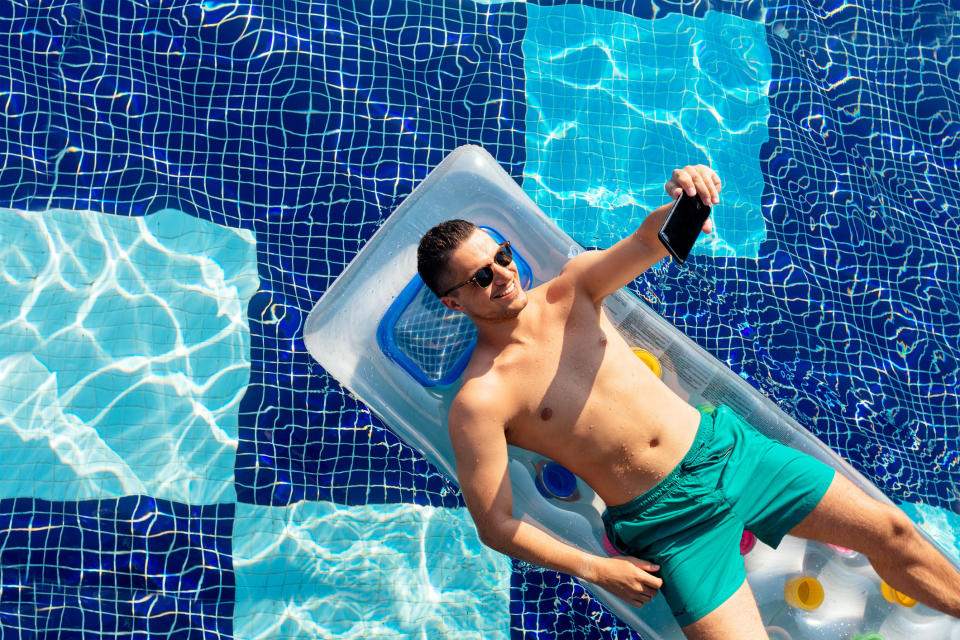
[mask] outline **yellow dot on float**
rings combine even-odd
[[[823,603],[824,597],[824,591],[822,586],[815,578],[808,576],[802,576],[791,579],[787,582],[784,589],[785,598],[790,605],[807,610],[813,610],[819,607]]]
[[[918,601],[894,589],[884,581],[881,581],[881,592],[884,598],[891,603],[898,604],[905,607],[914,607]]]
[[[662,378],[662,367],[657,357],[653,354],[645,349],[638,347],[632,347],[631,349],[635,355],[649,367],[657,377]]]

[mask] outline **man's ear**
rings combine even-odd
[[[440,298],[441,303],[446,307],[451,310],[457,312],[463,312],[464,308],[463,307],[457,298],[448,295]]]

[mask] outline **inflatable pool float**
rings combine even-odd
[[[317,303],[305,322],[304,339],[311,356],[403,438],[454,481],[458,480],[445,419],[477,336],[471,321],[444,308],[416,275],[416,250],[420,237],[435,224],[454,217],[473,221],[499,241],[510,239],[524,287],[535,286],[555,276],[566,261],[583,249],[547,218],[487,152],[476,146],[463,146],[448,155],[398,207]],[[861,554],[787,536],[776,550],[745,533],[740,547],[752,587],[771,638],[951,639],[960,640],[960,623],[916,603],[882,583]],[[748,384],[624,289],[609,296],[603,305],[608,316],[642,360],[677,393],[704,412],[725,403],[767,435],[825,461],[877,499],[891,502],[874,486],[825,445]],[[509,466],[516,516],[587,552],[602,555],[618,553],[604,537],[601,515],[606,506],[588,486],[557,463],[511,445]],[[666,640],[684,637],[661,596],[639,610],[594,585],[587,585],[591,592],[626,623],[646,637]]]

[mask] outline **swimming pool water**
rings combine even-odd
[[[0,628],[4,636],[152,634],[173,637],[459,637],[622,638],[632,634],[571,579],[508,561],[478,545],[455,488],[310,360],[300,338],[305,314],[379,224],[446,152],[468,141],[485,146],[559,224],[587,245],[607,246],[657,203],[668,168],[693,161],[717,165],[726,183],[716,239],[703,242],[686,269],[660,264],[633,286],[652,306],[841,453],[959,557],[960,463],[958,212],[960,16],[950,3],[710,2],[498,2],[114,1],[59,0],[0,5],[0,110],[6,154],[0,169],[3,244],[0,286],[0,426],[7,465],[0,487]]]
[[[724,180],[724,205],[714,211],[715,235],[702,237],[693,252],[707,255],[755,258],[767,232],[760,205],[764,182],[760,164],[760,147],[767,141],[768,91],[771,63],[762,22],[712,11],[698,17],[672,13],[656,21],[598,8],[568,5],[555,7],[528,6],[524,50],[527,104],[524,188],[539,206],[582,245],[610,246],[639,224],[645,215],[664,203],[664,184],[677,164],[709,164]]]
[[[4,454],[17,461],[0,479],[0,498],[91,499],[139,494],[186,503],[201,504],[236,501],[233,478],[239,402],[249,379],[249,334],[246,307],[258,285],[253,234],[248,231],[222,227],[170,209],[142,217],[117,217],[91,211],[48,210],[40,212],[0,210],[0,224],[11,240],[0,249],[0,297],[4,300],[0,339],[5,351],[0,366],[4,371],[0,413],[5,431]]]

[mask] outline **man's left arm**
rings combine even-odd
[[[631,282],[650,267],[669,255],[658,237],[659,230],[673,202],[658,208],[646,217],[635,232],[607,249],[587,252],[573,258],[564,267],[561,273],[565,276],[574,278],[578,286],[583,287],[594,301],[599,303],[603,298]],[[705,204],[712,205],[719,203],[720,179],[712,169],[703,165],[694,165],[675,170],[665,186],[668,195],[675,199],[684,191],[690,196],[699,195]],[[708,218],[703,227],[703,233],[712,233],[712,220]]]

